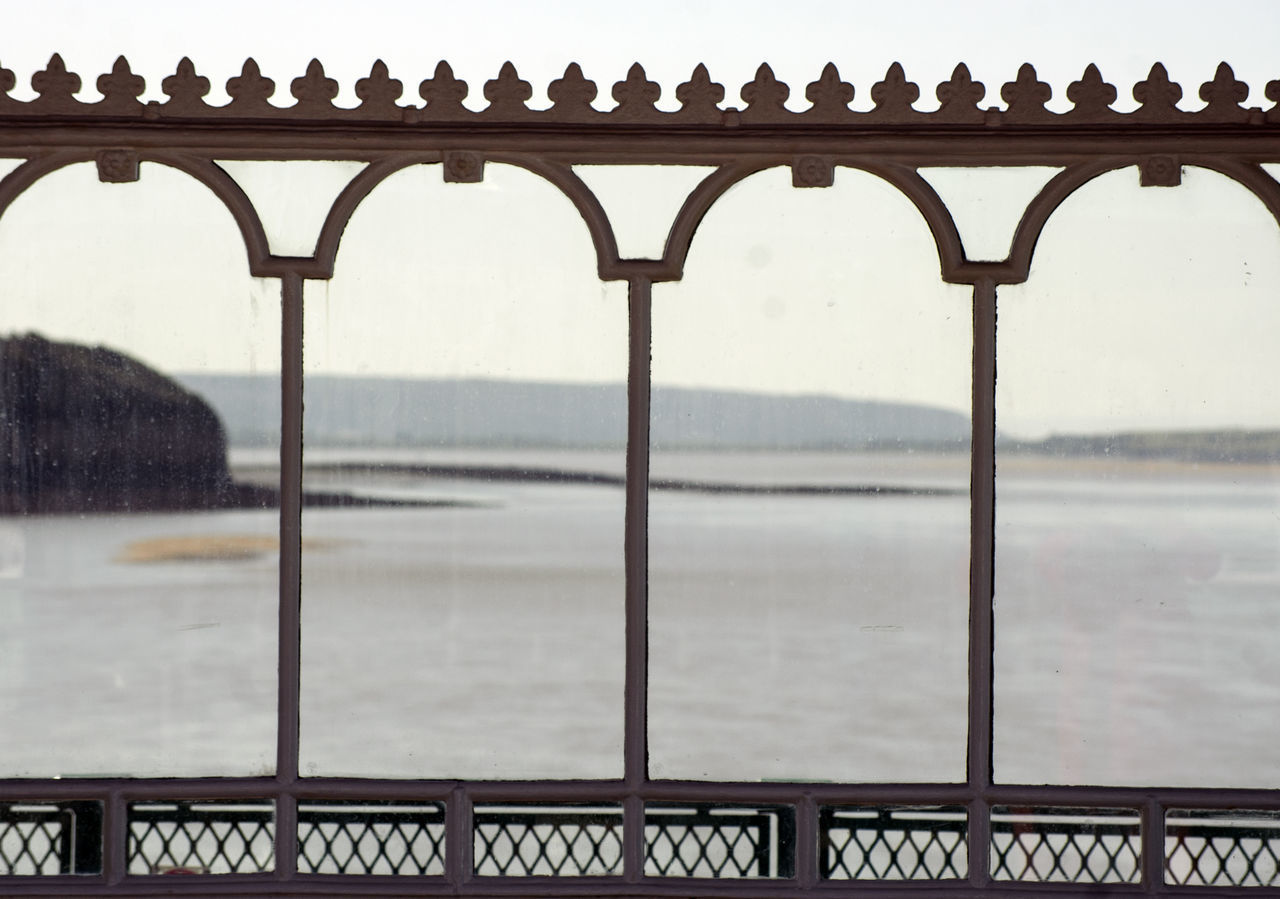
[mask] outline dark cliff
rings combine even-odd
[[[232,483],[226,460],[226,436],[218,416],[202,398],[134,359],[109,349],[50,341],[34,333],[0,338],[0,513],[190,509],[246,504],[239,488]]]

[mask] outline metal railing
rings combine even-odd
[[[1024,883],[1137,884],[1142,873],[1140,816],[1131,810],[999,808],[991,816],[990,872],[993,880]],[[969,821],[963,808],[825,807],[819,813],[819,861],[822,880],[960,882],[969,875]],[[440,803],[303,803],[299,808],[298,872],[333,875],[444,875],[446,808]],[[646,875],[654,877],[733,878],[793,878],[796,867],[794,818],[791,809],[655,806],[645,812]],[[618,807],[492,806],[473,811],[473,873],[479,877],[621,875],[623,815]],[[270,803],[134,803],[129,810],[128,866],[131,874],[256,874],[274,870],[275,811]],[[1258,813],[1180,810],[1165,818],[1164,882],[1188,886],[1280,886],[1280,817]],[[99,874],[102,869],[102,815],[99,803],[0,804],[0,875]]]

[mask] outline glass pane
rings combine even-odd
[[[1274,810],[1265,811],[1214,809],[1169,809],[1165,818],[1165,883],[1196,886],[1280,886],[1280,814]]]
[[[715,878],[790,878],[795,876],[795,809],[787,806],[743,806],[648,804],[645,811],[645,875],[652,876]]]
[[[443,803],[355,801],[351,802],[300,802],[298,808],[298,873],[319,874],[439,875],[444,873],[445,839],[445,808]]]
[[[303,607],[302,769],[305,774],[493,778],[621,776],[623,655],[622,479],[625,432],[626,298],[621,286],[601,286],[586,229],[572,204],[546,183],[519,168],[490,164],[482,184],[443,184],[438,166],[418,166],[399,173],[372,193],[346,231],[333,282],[308,288]],[[313,498],[322,492],[349,506],[319,508]]]
[[[190,389],[186,379],[213,372],[244,379],[252,391],[279,392],[279,301],[276,287],[247,277],[245,252],[232,218],[207,189],[171,168],[143,163],[138,183],[102,184],[90,163],[53,173],[15,201],[0,223],[0,278],[7,290],[0,317],[0,400],[5,438],[0,492],[0,775],[35,777],[90,775],[186,776],[268,774],[275,761],[277,534],[276,491],[245,484],[228,464],[226,411]]]
[[[274,871],[275,816],[273,804],[268,800],[238,802],[131,802],[128,811],[127,867],[129,874],[176,875],[205,874],[247,874]]]
[[[832,189],[796,190],[784,168],[754,176],[725,195],[700,226],[683,282],[654,288],[650,560],[650,771],[658,778],[725,779],[956,781],[964,779],[967,677],[970,300],[967,290],[940,284],[932,240],[914,208],[892,188],[870,175],[841,168]]]
[[[927,167],[918,169],[919,174],[927,180],[947,206],[956,225],[967,258],[974,261],[1003,261],[1008,257],[1015,232],[1026,208],[1049,180],[1063,169],[1040,166],[1007,167]]]
[[[26,159],[10,158],[0,158],[0,178],[9,174],[27,161]]]
[[[230,174],[249,198],[259,216],[272,254],[288,256],[310,256],[314,253],[318,237],[332,205],[344,188],[366,166],[363,162],[332,160],[263,161],[259,160],[220,160],[216,163]]]
[[[62,874],[89,875],[100,874],[102,870],[102,803],[97,801],[54,802],[0,802],[0,876],[49,876]]]
[[[820,844],[823,848],[821,877],[835,880],[955,880],[968,876],[968,816],[964,807],[868,807],[831,807],[822,810],[820,820]]]
[[[1280,779],[1280,720],[1268,712],[1280,701],[1280,660],[1272,639],[1280,625],[1280,454],[1280,394],[1266,388],[1278,374],[1274,338],[1280,331],[1280,237],[1274,220],[1247,190],[1215,173],[1188,168],[1178,188],[1141,188],[1132,168],[1100,177],[1076,193],[1047,223],[1028,283],[1000,291],[996,567],[995,775],[999,782],[1271,787]]]
[[[1141,880],[1141,817],[1135,809],[1030,808],[993,807],[991,815],[990,875],[996,881],[1061,882],[1078,884],[1117,883],[1138,884]]]
[[[591,190],[600,202],[612,226],[620,258],[662,259],[668,234],[680,210],[691,191],[715,169],[707,166],[639,165],[577,165],[573,170]]]
[[[619,805],[583,806],[479,805],[473,811],[473,857],[475,874],[483,876],[583,876],[618,875],[622,873],[622,809]]]

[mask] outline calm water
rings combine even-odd
[[[650,760],[655,777],[952,781],[964,777],[968,552],[967,459],[956,457],[654,453],[653,476],[754,484],[885,484],[960,489],[956,496],[803,496],[654,492],[650,516]],[[433,777],[615,777],[621,774],[623,652],[622,491],[615,487],[344,474],[315,469],[307,485],[460,503],[438,508],[320,509],[304,512],[303,773]],[[1280,487],[1266,469],[1011,461],[1000,469],[997,547],[996,759],[998,780],[1268,786],[1280,779],[1280,652]],[[7,519],[0,527],[0,769],[17,775],[262,773],[275,764],[275,554],[242,539],[275,534],[275,512]],[[621,474],[621,453],[538,453],[535,464]],[[527,454],[432,453],[431,462],[505,465],[528,461]],[[235,460],[250,477],[257,458],[239,453]],[[312,464],[353,457],[310,451]],[[422,461],[420,456],[387,451],[385,461]]]

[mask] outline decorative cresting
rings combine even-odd
[[[930,113],[914,108],[923,93],[897,62],[868,90],[874,108],[858,112],[849,107],[857,92],[830,63],[800,92],[777,80],[767,63],[739,91],[743,106],[723,105],[728,92],[700,65],[673,92],[681,108],[669,112],[656,108],[663,91],[637,62],[609,93],[617,105],[604,112],[591,105],[602,93],[575,62],[548,86],[549,108],[531,109],[532,88],[508,61],[480,91],[488,105],[473,111],[462,102],[473,93],[443,60],[417,88],[423,104],[417,105],[380,59],[354,87],[361,104],[350,109],[333,104],[340,88],[316,59],[289,85],[290,105],[252,58],[225,84],[231,102],[218,107],[205,101],[212,85],[186,57],[160,84],[167,100],[142,102],[145,84],[122,55],[95,83],[104,98],[90,103],[75,97],[83,82],[55,53],[45,69],[34,74],[30,83],[37,96],[28,102],[12,98],[15,72],[0,67],[0,119],[31,115],[156,120],[225,119],[332,122],[608,124],[744,127],[791,125],[969,125],[987,127],[1100,124],[1146,126],[1189,122],[1226,125],[1280,124],[1280,80],[1269,81],[1264,89],[1271,108],[1241,106],[1249,91],[1225,62],[1197,93],[1206,105],[1195,113],[1178,108],[1184,89],[1170,81],[1163,64],[1153,65],[1147,78],[1131,87],[1139,107],[1125,114],[1112,108],[1120,93],[1093,64],[1065,92],[1073,107],[1061,113],[1046,108],[1053,91],[1028,63],[997,92],[1007,106],[980,106],[985,90],[962,63],[934,91],[940,106]],[[803,94],[809,107],[793,112],[784,104],[795,94]]]

